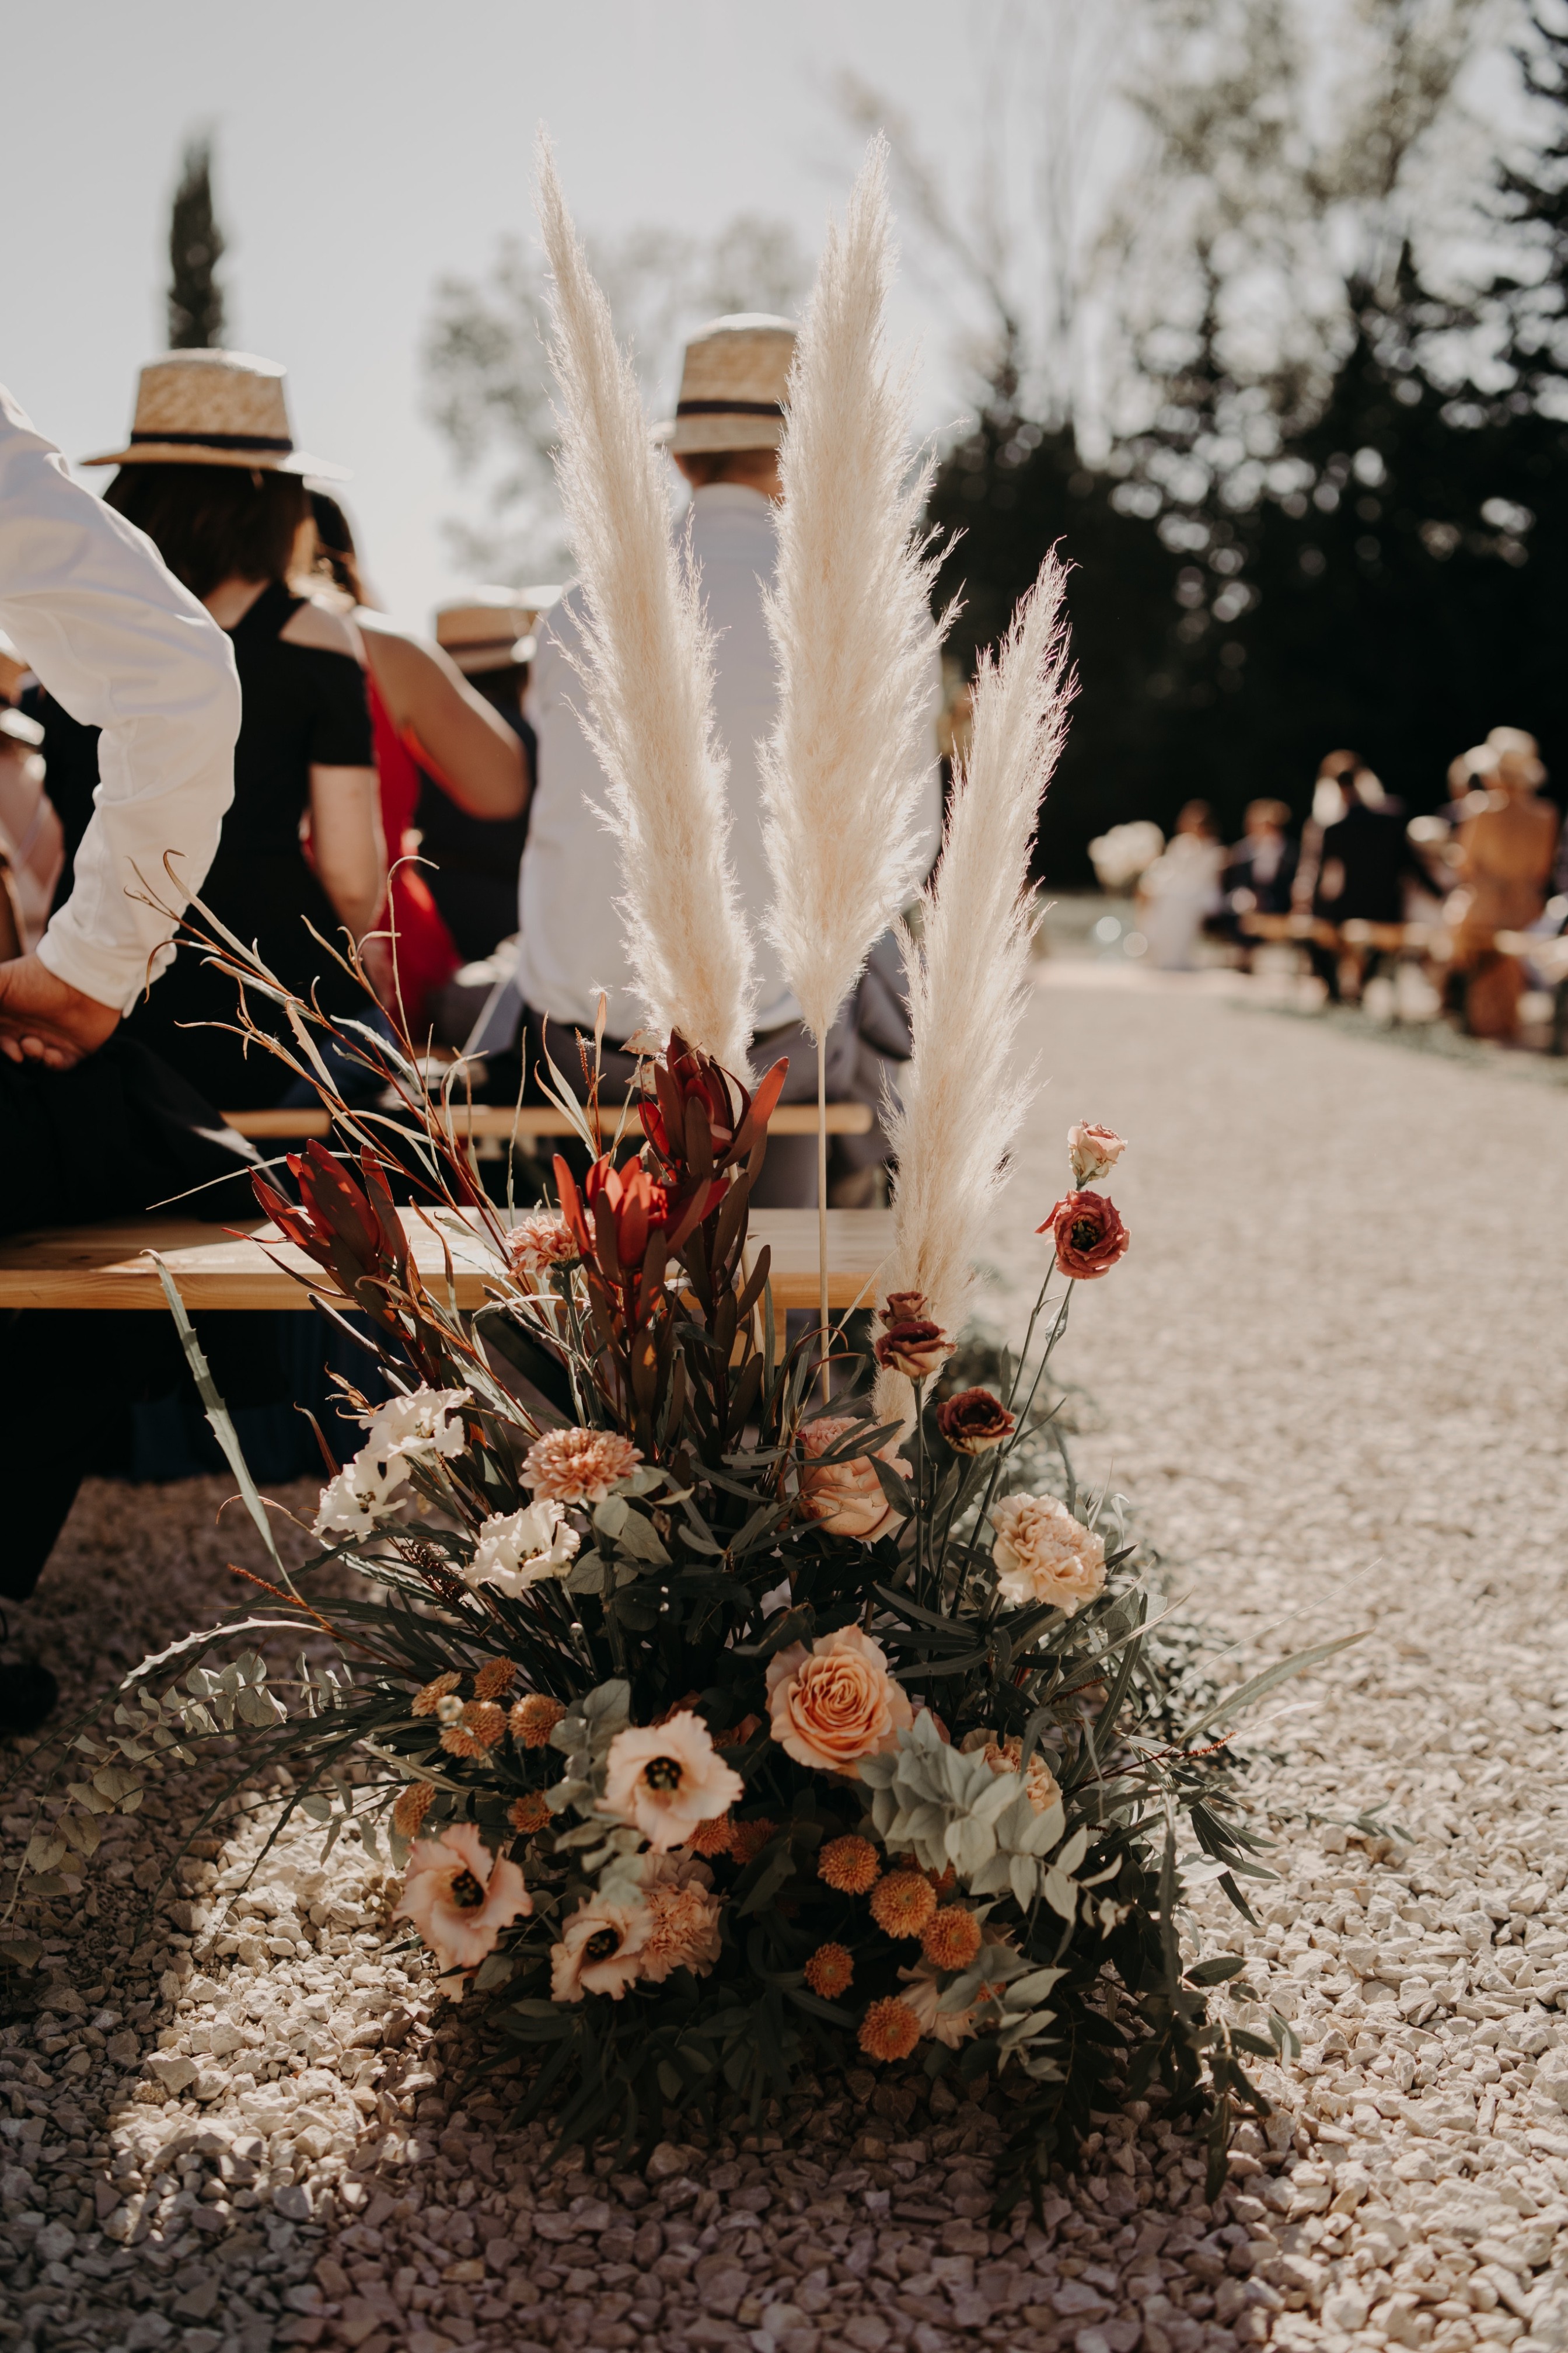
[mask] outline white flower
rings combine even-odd
[[[468,1400],[468,1391],[420,1389],[394,1398],[365,1416],[366,1443],[323,1490],[314,1531],[319,1538],[343,1533],[361,1538],[371,1535],[378,1522],[394,1515],[401,1506],[401,1493],[414,1463],[458,1455],[466,1441],[461,1409]]]
[[[541,1498],[513,1514],[491,1515],[480,1526],[474,1556],[463,1573],[470,1585],[490,1584],[514,1600],[529,1587],[547,1578],[565,1577],[580,1546],[580,1534],[567,1523],[563,1505],[553,1499]]]

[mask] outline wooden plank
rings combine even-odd
[[[160,1251],[188,1308],[282,1312],[305,1307],[308,1294],[288,1270],[316,1273],[311,1262],[265,1222],[230,1229],[194,1220],[148,1217],[84,1228],[41,1230],[0,1240],[0,1308],[162,1310],[164,1297],[148,1250]],[[496,1266],[487,1240],[455,1211],[400,1212],[420,1274],[433,1288],[446,1282],[440,1233],[449,1239],[458,1304],[470,1309],[482,1303]],[[757,1210],[751,1219],[752,1246],[772,1245],[774,1314],[816,1304],[817,1293],[816,1212]],[[828,1212],[831,1304],[842,1311],[871,1282],[891,1245],[891,1219],[886,1211],[832,1210]]]
[[[451,1104],[453,1132],[465,1138],[506,1140],[515,1134],[519,1141],[564,1137],[574,1133],[566,1115],[552,1107],[468,1105],[459,1101]],[[251,1139],[302,1139],[311,1136],[325,1137],[331,1133],[331,1117],[325,1110],[318,1109],[266,1109],[224,1113],[226,1124],[237,1133]],[[777,1105],[769,1123],[773,1135],[816,1134],[817,1112],[814,1103]],[[859,1103],[827,1104],[826,1128],[833,1134],[865,1134],[873,1124],[871,1108]],[[612,1131],[616,1114],[612,1106],[605,1107]]]

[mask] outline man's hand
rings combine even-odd
[[[34,954],[0,964],[0,1052],[14,1062],[36,1061],[56,1070],[68,1069],[106,1042],[119,1024],[120,1012],[58,979]]]

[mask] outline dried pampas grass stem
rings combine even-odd
[[[551,353],[561,394],[557,474],[580,577],[584,732],[607,777],[607,824],[619,839],[626,948],[650,1026],[662,1035],[673,1029],[746,1080],[754,988],[751,944],[729,855],[725,758],[712,733],[712,648],[693,570],[673,541],[664,459],[653,444],[632,367],[616,343],[610,313],[566,207],[547,141],[538,147],[538,206],[552,280]]]
[[[928,700],[938,633],[929,611],[935,565],[921,525],[931,469],[909,470],[909,382],[887,355],[885,313],[893,272],[885,142],[873,142],[840,227],[830,227],[793,365],[780,463],[784,490],[775,582],[765,607],[780,676],[777,723],[763,754],[764,835],[775,893],[768,927],[816,1047],[822,1095],[824,1040],[875,942],[907,902],[920,881],[921,792],[932,760]],[[819,1122],[819,1230],[824,1359],[827,1345],[825,1137]]]
[[[905,941],[914,1051],[900,1078],[901,1108],[889,1121],[898,1174],[894,1199],[894,1241],[887,1290],[922,1292],[931,1315],[952,1334],[960,1327],[972,1282],[974,1242],[1005,1178],[1008,1155],[1034,1090],[1032,1073],[1016,1069],[1017,1032],[1028,993],[1032,905],[1031,857],[1040,802],[1059,755],[1073,685],[1068,673],[1062,567],[1051,554],[1022,604],[996,658],[984,657],[976,678],[971,751],[956,774],[942,860],[923,899],[921,942]],[[910,1386],[900,1374],[883,1372],[875,1400],[879,1419],[910,1418]]]

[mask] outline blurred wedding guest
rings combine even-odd
[[[363,1015],[364,995],[311,935],[363,937],[374,925],[385,898],[385,863],[372,732],[357,637],[349,621],[297,590],[291,577],[310,554],[310,504],[302,476],[340,471],[294,446],[280,365],[246,353],[195,349],[168,354],[142,370],[132,431],[125,447],[86,462],[118,467],[105,502],[148,535],[170,569],[227,634],[242,683],[243,720],[235,754],[234,797],[201,897],[215,917],[258,954],[286,986],[337,1015]],[[195,946],[183,945],[159,988],[132,1016],[130,1028],[223,1109],[275,1105],[293,1083],[280,1060],[235,1036],[237,988]],[[251,1015],[264,1028],[278,1020],[266,1001],[252,997]],[[54,797],[56,728],[51,723],[45,752]],[[161,870],[144,878],[158,892],[171,888]],[[73,817],[62,808],[70,851]]]
[[[1196,944],[1205,922],[1218,912],[1222,904],[1221,880],[1226,855],[1218,839],[1210,805],[1196,798],[1184,805],[1178,816],[1174,831],[1161,855],[1143,872],[1137,890],[1138,924],[1148,942],[1148,961],[1155,968],[1178,971],[1194,968]]]
[[[310,491],[316,566],[348,607],[360,633],[365,659],[384,835],[391,862],[388,926],[395,935],[395,957],[386,950],[383,998],[400,1002],[408,1032],[416,1043],[426,1032],[435,994],[473,953],[454,936],[442,910],[435,874],[416,860],[437,860],[440,852],[418,816],[440,805],[493,846],[507,929],[514,914],[518,846],[507,871],[501,838],[512,835],[523,818],[531,780],[519,735],[469,684],[446,652],[394,626],[366,595],[352,529],[340,502],[323,491]]]
[[[1524,974],[1518,957],[1500,953],[1492,943],[1498,930],[1523,930],[1539,921],[1548,894],[1558,845],[1559,819],[1555,807],[1537,796],[1547,776],[1534,738],[1521,729],[1497,728],[1487,740],[1497,755],[1495,787],[1481,807],[1466,816],[1458,831],[1458,888],[1446,911],[1455,928],[1454,968],[1465,976],[1465,1025],[1474,1036],[1507,1039],[1518,1035]]]
[[[63,855],[63,839],[58,820],[45,790],[43,763],[37,753],[43,739],[41,725],[16,706],[32,675],[9,638],[0,632],[0,963],[37,947],[46,927]]]
[[[1278,799],[1254,799],[1244,811],[1244,839],[1230,850],[1222,879],[1225,912],[1238,939],[1247,940],[1241,919],[1249,914],[1281,915],[1289,912],[1298,850],[1286,830],[1290,818],[1288,805]]]
[[[816,1099],[816,1052],[764,924],[773,892],[763,846],[756,747],[773,730],[776,671],[762,602],[776,562],[776,505],[782,495],[777,457],[795,329],[783,318],[743,312],[710,322],[687,347],[676,417],[661,434],[692,493],[689,525],[710,622],[715,632],[715,731],[728,756],[732,860],[755,948],[761,987],[752,1059],[759,1071],[784,1056],[791,1063],[783,1100]],[[588,804],[603,800],[605,783],[575,716],[582,697],[571,659],[580,644],[576,594],[567,591],[542,633],[531,692],[539,739],[539,774],[521,870],[518,976],[526,1011],[529,1070],[541,1063],[546,1021],[557,1067],[575,1071],[569,1029],[592,1032],[601,987],[608,994],[608,1038],[618,1044],[637,1029],[641,1017],[620,934],[618,849]],[[880,1106],[883,1085],[910,1050],[896,955],[882,942],[857,996],[841,1012],[826,1043],[828,1098]],[[814,1138],[774,1138],[753,1198],[760,1207],[815,1206],[817,1195]],[[868,1136],[840,1138],[838,1200],[867,1198],[888,1147],[876,1126]],[[934,730],[942,695],[939,659],[932,654],[930,705],[932,752],[922,813],[926,851],[934,858],[940,835],[941,786]],[[605,1065],[617,1082],[630,1079],[634,1058],[616,1052]]]
[[[55,911],[37,951],[0,961],[0,1232],[124,1215],[223,1173],[243,1172],[256,1156],[172,1071],[120,1030],[121,1016],[165,964],[174,922],[136,893],[135,874],[161,875],[164,852],[181,853],[165,901],[175,911],[205,877],[233,789],[233,752],[241,709],[230,645],[142,535],[70,480],[60,457],[0,386],[0,626],[57,705],[98,733],[99,794],[76,844],[74,888]],[[132,1371],[138,1315],[22,1312],[0,1319],[0,1409],[11,1466],[0,1552],[0,1598],[14,1602],[30,1595],[75,1494],[105,1400]],[[29,1662],[0,1664],[0,1736],[33,1730],[55,1704],[56,1684],[47,1668]],[[232,1198],[205,1197],[216,1215],[244,1210]]]
[[[1356,754],[1339,752],[1323,764],[1314,798],[1311,843],[1305,831],[1296,889],[1310,892],[1310,912],[1323,922],[1338,926],[1352,920],[1390,925],[1405,922],[1406,884],[1428,891],[1431,883],[1407,833],[1403,806],[1387,795],[1380,781]],[[1333,1002],[1339,1001],[1349,984],[1358,997],[1381,955],[1342,956],[1337,948],[1314,943],[1311,956]]]
[[[526,782],[525,801],[510,819],[486,821],[426,783],[416,815],[425,853],[436,862],[431,887],[465,963],[485,958],[517,928],[519,873],[530,824],[527,803],[537,772],[537,734],[524,710],[540,619],[559,597],[559,588],[549,586],[474,589],[438,608],[435,617],[437,641],[468,682],[511,730],[521,747]]]

